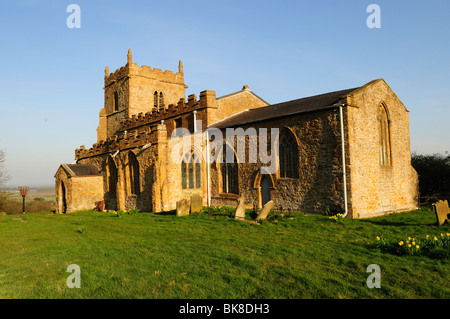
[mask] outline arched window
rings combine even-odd
[[[154,107],[157,108],[158,108],[158,93],[156,90],[154,93]]]
[[[164,105],[164,97],[162,92],[160,92],[159,95],[159,107],[163,107]]]
[[[185,155],[181,164],[181,173],[182,189],[188,189],[201,188],[201,167],[200,158],[192,149],[191,152]]]
[[[233,152],[233,149],[228,145],[224,145],[223,150],[223,160],[221,164],[222,182],[222,193],[228,193],[239,194],[238,173],[238,167],[236,155],[234,157],[234,161],[231,163],[227,163],[226,158],[226,152]]]
[[[380,165],[390,165],[391,163],[390,137],[390,123],[388,115],[386,106],[382,103],[379,107],[378,114],[379,125],[380,137]]]
[[[139,167],[139,163],[134,153],[130,152],[128,156],[129,156],[128,161],[129,159],[129,168],[128,166],[129,172],[129,179],[130,191],[132,195],[140,196],[140,178]]]
[[[296,139],[292,132],[288,129],[281,130],[279,141],[279,151],[280,173],[280,178],[298,178],[298,148]]]
[[[108,194],[106,203],[107,207],[107,209],[116,209],[117,205],[117,189],[118,175],[117,168],[114,161],[112,157],[108,157],[106,166],[107,190]]]
[[[113,95],[113,108],[114,112],[117,112],[119,109],[119,100],[118,93],[116,90]]]

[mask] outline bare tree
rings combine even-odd
[[[0,150],[0,188],[4,186],[7,181],[9,180],[9,177],[6,171],[5,163],[6,159],[6,153],[4,150]]]

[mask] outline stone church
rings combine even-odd
[[[147,212],[161,212],[175,209],[177,200],[188,199],[195,194],[202,196],[204,206],[236,205],[240,197],[244,198],[247,207],[258,209],[270,200],[274,200],[276,210],[313,212],[322,213],[326,210],[342,213],[351,218],[363,218],[416,209],[418,204],[418,176],[411,164],[409,121],[409,112],[384,80],[378,79],[361,86],[270,105],[245,85],[240,91],[219,97],[211,90],[201,91],[198,100],[194,93],[186,99],[183,66],[180,62],[177,73],[134,63],[129,49],[126,65],[111,74],[106,66],[104,81],[104,107],[100,110],[97,142],[90,149],[83,146],[75,150],[76,164],[61,164],[56,173],[57,212],[64,213],[94,208],[96,202],[104,200],[105,209],[122,210],[134,208]],[[248,158],[265,148],[268,154],[274,155],[275,170],[269,170],[260,158],[250,162]],[[230,128],[244,133],[244,159],[237,152],[236,138],[226,138]],[[181,138],[191,141],[189,149],[179,148]],[[232,161],[216,159],[229,153],[236,155]],[[210,131],[222,133],[223,138],[211,138]],[[173,156],[175,149],[179,150],[180,160]],[[275,130],[276,135],[267,134]]]

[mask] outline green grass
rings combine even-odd
[[[117,217],[113,213],[81,212],[65,215],[46,213],[0,216],[0,298],[260,298],[450,298],[450,261],[447,257],[438,259],[427,256],[398,255],[376,247],[376,235],[398,242],[408,236],[415,237],[436,236],[450,231],[450,226],[436,227],[434,212],[424,209],[418,211],[364,220],[345,220],[343,226],[325,216],[299,213],[291,214],[295,219],[277,218],[278,222],[267,222],[262,225],[253,225],[218,215],[198,214],[182,217],[166,214],[142,213]],[[381,289],[369,289],[366,284],[367,276],[366,267],[371,264],[378,264],[381,268]],[[81,289],[67,289],[66,282],[69,275],[66,270],[71,263],[81,267]]]

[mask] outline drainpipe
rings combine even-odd
[[[348,212],[347,192],[346,179],[346,172],[345,151],[345,146],[344,131],[344,127],[343,114],[342,107],[346,105],[344,104],[340,104],[339,107],[340,119],[341,139],[342,159],[342,164],[343,180],[344,198],[344,202],[345,212],[343,215],[344,219],[347,216]]]
[[[206,154],[207,172],[207,206],[210,207],[210,200],[211,202],[210,195],[210,170],[209,157],[210,153],[209,142],[209,134],[208,130],[205,130],[206,136]]]

